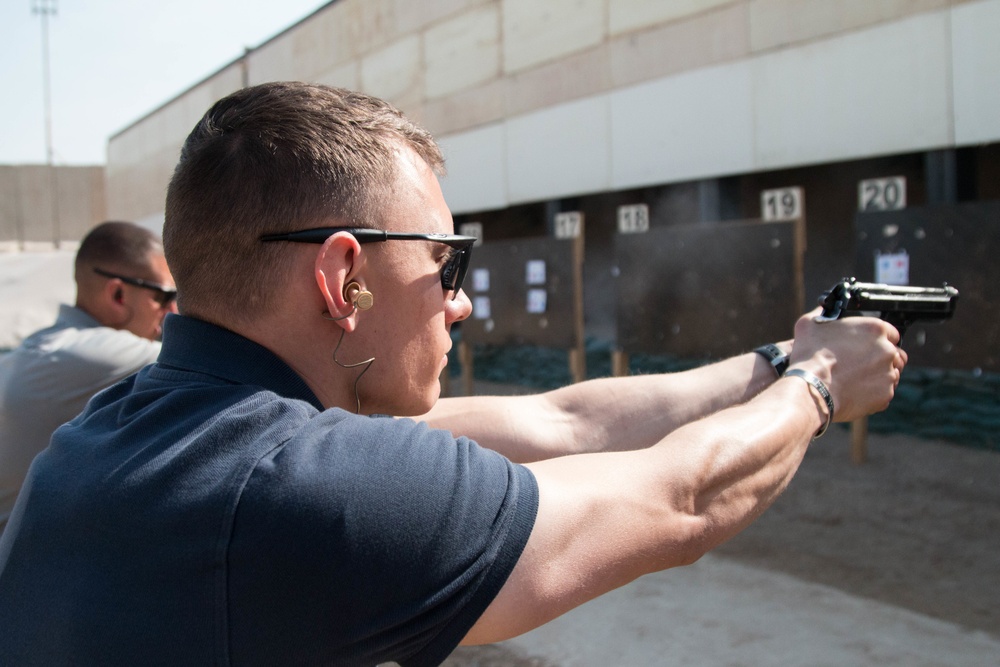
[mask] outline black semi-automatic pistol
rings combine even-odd
[[[950,319],[954,313],[958,298],[958,290],[946,284],[939,288],[901,286],[859,282],[853,277],[844,279],[822,295],[818,301],[823,309],[822,314],[816,317],[816,321],[830,321],[850,316],[867,315],[876,316],[896,327],[902,337],[909,325],[916,321],[942,321]]]

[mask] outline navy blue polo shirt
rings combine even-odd
[[[537,487],[530,471],[472,442],[411,420],[361,417],[338,409],[324,410],[302,379],[270,351],[238,335],[199,320],[171,314],[165,323],[164,344],[158,362],[97,395],[80,416],[56,431],[49,448],[36,458],[0,545],[0,664],[267,664],[437,664],[449,654],[501,589],[527,542],[537,510]]]

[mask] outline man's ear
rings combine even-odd
[[[113,278],[105,281],[100,290],[100,296],[101,304],[99,308],[102,317],[98,318],[103,325],[115,328],[121,328],[128,320],[131,314],[130,306],[125,302],[123,285],[121,281]]]
[[[315,262],[315,280],[325,306],[324,316],[337,321],[350,332],[356,325],[356,307],[347,297],[345,290],[349,283],[359,274],[364,263],[364,257],[360,245],[354,236],[346,232],[338,232],[326,240],[317,254]]]

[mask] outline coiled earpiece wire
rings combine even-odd
[[[333,353],[333,361],[339,366],[345,369],[351,370],[364,366],[363,370],[356,376],[354,383],[354,390],[356,401],[356,413],[360,415],[360,409],[361,405],[358,387],[360,380],[365,373],[369,370],[375,359],[374,357],[358,362],[345,364],[338,359],[337,355],[345,337],[346,333],[346,329],[342,329],[338,343]],[[346,315],[338,317],[332,317],[326,312],[322,313],[323,318],[333,321],[343,320],[357,312],[358,308],[357,302],[355,301],[351,312]]]

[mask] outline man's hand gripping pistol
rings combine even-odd
[[[819,302],[823,309],[816,321],[830,321],[850,316],[867,315],[877,316],[896,327],[902,337],[910,324],[917,321],[943,321],[951,318],[957,304],[958,290],[946,284],[940,288],[900,286],[859,282],[854,278],[845,278],[820,297]]]

